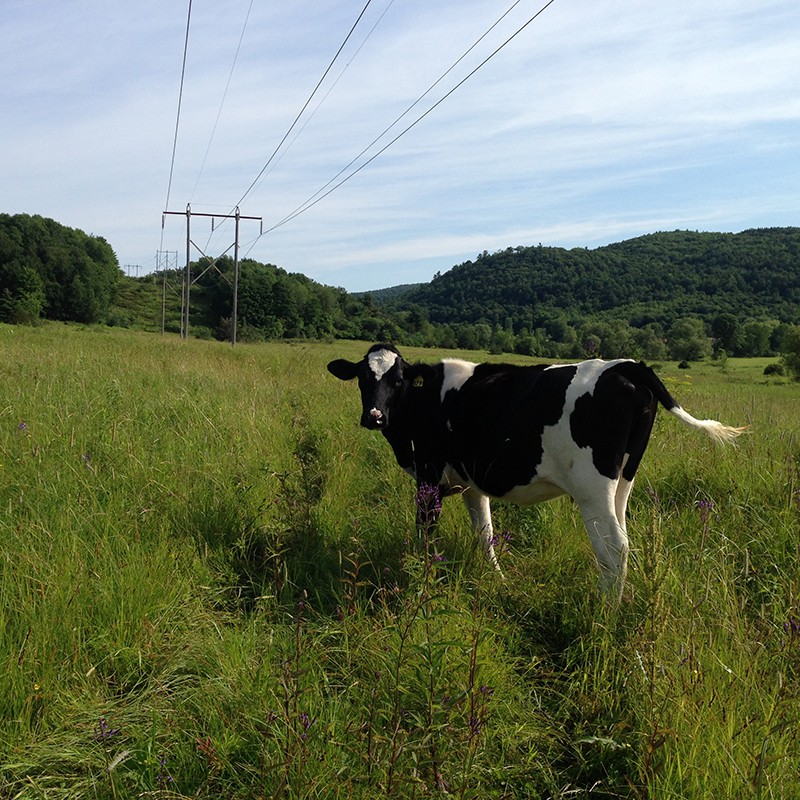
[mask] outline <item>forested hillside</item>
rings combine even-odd
[[[598,248],[518,247],[481,254],[424,284],[394,287],[358,295],[318,283],[304,275],[247,259],[241,261],[238,302],[238,338],[242,341],[286,339],[336,339],[386,340],[417,346],[486,350],[559,358],[634,356],[647,359],[697,360],[709,355],[763,356],[783,352],[786,335],[800,326],[800,228],[773,228],[732,234],[679,231],[653,234]],[[109,243],[41,217],[0,215],[0,321],[35,322],[40,318],[94,322],[176,332],[180,330],[182,271],[136,279],[123,277]],[[233,303],[233,261],[225,256],[213,262],[205,258],[191,265],[190,336],[229,338]]]
[[[34,321],[39,318],[85,322],[105,321],[116,292],[121,275],[114,252],[107,241],[40,216],[0,214],[0,321],[15,323]]]
[[[732,314],[738,319],[771,319],[794,324],[800,322],[800,228],[749,230],[738,234],[687,232],[656,233],[591,250],[582,248],[516,247],[490,254],[486,252],[404,295],[395,306],[400,309],[424,309],[432,323],[482,323],[514,329],[536,329],[558,321],[574,326],[590,318],[622,320],[638,328],[653,323],[668,327],[681,317],[694,316],[710,323],[720,314]]]

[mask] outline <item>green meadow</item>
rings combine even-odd
[[[364,343],[231,345],[119,330],[48,324],[36,327],[0,326],[0,796],[10,798],[559,798],[798,798],[800,782],[800,384],[763,377],[764,359],[657,369],[674,395],[693,415],[751,427],[735,447],[723,449],[661,412],[630,503],[631,564],[622,604],[613,610],[599,597],[592,554],[577,511],[567,498],[527,509],[494,504],[504,581],[488,568],[459,501],[446,501],[441,526],[417,541],[413,487],[379,434],[360,429],[358,390],[325,372],[329,359],[364,355]],[[445,353],[408,349],[406,358],[434,360]]]

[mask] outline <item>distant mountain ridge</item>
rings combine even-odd
[[[413,283],[409,284],[403,284],[380,289],[364,291],[365,292],[351,292],[352,296],[360,298],[368,296],[378,305],[380,305],[394,301],[427,284],[422,283]]]
[[[517,331],[523,328],[533,330],[557,318],[575,326],[590,317],[623,319],[637,328],[652,323],[666,325],[681,317],[693,316],[708,321],[724,313],[740,318],[771,319],[790,324],[800,324],[800,227],[750,229],[740,233],[662,232],[650,234],[593,249],[532,246],[510,248],[490,254],[486,252],[435,277],[431,282],[401,293],[396,286],[386,306],[395,310],[423,312],[433,324],[461,323],[499,325]]]

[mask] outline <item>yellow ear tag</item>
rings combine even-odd
[[[416,388],[422,387],[424,382],[423,376],[419,375],[414,379],[413,384],[413,386]]]

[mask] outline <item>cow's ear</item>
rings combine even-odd
[[[356,363],[343,359],[338,359],[328,363],[327,368],[330,373],[341,380],[351,380],[357,377],[360,366],[360,362]]]

